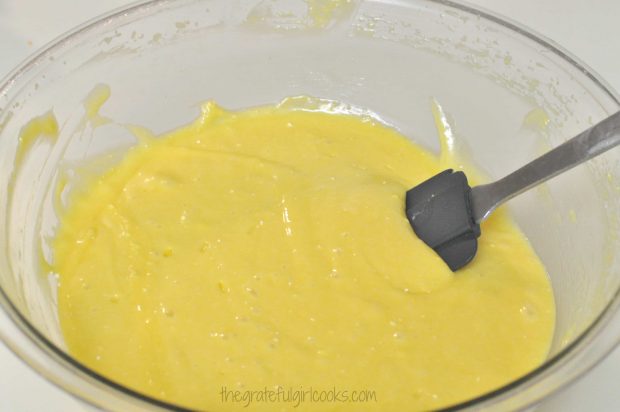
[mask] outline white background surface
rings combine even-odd
[[[587,64],[597,72],[616,90],[620,91],[620,0],[469,0],[472,4],[477,4],[510,18],[555,41]],[[128,0],[0,0],[0,78],[44,44],[76,25],[111,9],[127,4]],[[83,410],[78,402],[43,379],[25,365],[0,343],[0,411],[23,412],[28,411],[70,412]],[[620,348],[585,377],[542,405],[539,410],[547,412],[608,411],[620,411]]]

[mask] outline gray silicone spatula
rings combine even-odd
[[[460,269],[473,259],[477,250],[477,239],[480,235],[480,223],[501,204],[527,190],[620,144],[620,112],[618,112],[514,172],[495,182],[470,188],[464,172],[447,169],[406,192],[405,212],[417,236],[433,249],[445,261],[452,271]]]

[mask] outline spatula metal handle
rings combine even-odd
[[[620,112],[618,112],[531,162],[514,172],[495,182],[474,187],[471,193],[472,209],[475,221],[479,223],[488,217],[491,212],[501,204],[527,190],[620,144]]]

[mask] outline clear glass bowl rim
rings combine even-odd
[[[42,352],[50,355],[57,365],[68,372],[86,375],[121,396],[128,396],[142,404],[137,406],[148,406],[170,410],[183,411],[190,410],[142,394],[117,383],[101,375],[77,361],[50,341],[29,322],[20,312],[4,290],[0,286],[0,305],[22,334]],[[471,407],[492,406],[504,396],[516,390],[523,390],[539,381],[553,376],[542,376],[552,367],[568,359],[595,339],[615,313],[620,310],[620,288],[617,289],[604,309],[578,337],[554,356],[538,367],[522,377],[488,393],[441,410],[446,411],[466,409]],[[7,96],[23,76],[56,52],[65,48],[70,48],[73,41],[102,26],[122,18],[160,6],[188,0],[141,0],[101,15],[86,22],[59,36],[45,45],[20,64],[0,81],[0,96]],[[620,95],[599,75],[587,65],[555,42],[515,21],[485,9],[460,0],[400,0],[399,3],[422,1],[435,5],[453,8],[499,25],[542,46],[580,72],[620,108]],[[0,333],[0,339],[23,361],[59,388],[96,407],[104,406],[82,396],[79,390],[52,372],[42,370],[33,359],[5,334]],[[517,406],[522,409],[536,403],[550,393],[569,384],[590,370],[609,354],[620,341],[620,335],[592,363],[582,365],[578,373],[557,380],[544,392]],[[0,113],[9,105],[10,101],[0,105]]]

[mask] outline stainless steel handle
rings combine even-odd
[[[471,196],[474,220],[478,223],[486,219],[493,210],[503,203],[527,190],[620,144],[620,112],[617,112],[599,123],[505,177],[493,183],[477,186],[472,189]]]

